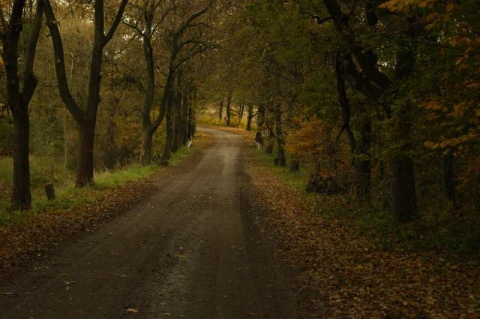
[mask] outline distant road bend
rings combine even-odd
[[[243,174],[241,153],[242,136],[213,129],[199,128],[215,136],[215,143],[192,171],[176,176],[152,196],[134,208],[109,222],[93,233],[85,234],[67,243],[47,260],[39,262],[17,277],[0,284],[0,318],[10,319],[141,318],[226,318],[297,318],[294,305],[280,267],[276,265],[253,220],[248,205],[248,178]]]

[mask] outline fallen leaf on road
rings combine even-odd
[[[141,312],[137,309],[133,308],[130,308],[126,309],[126,312],[135,313],[139,313]]]

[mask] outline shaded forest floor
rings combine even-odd
[[[292,270],[300,313],[303,318],[470,318],[480,318],[480,260],[463,256],[447,255],[437,252],[416,252],[388,251],[381,248],[380,237],[373,232],[368,233],[353,224],[319,213],[319,205],[324,212],[338,207],[341,197],[323,196],[319,202],[319,196],[309,196],[292,188],[273,171],[267,159],[252,146],[245,150],[245,169],[251,180],[255,201],[257,221],[264,232],[272,234],[272,240],[277,243],[276,253]]]
[[[73,238],[77,233],[94,231],[98,226],[132,207],[161,187],[163,181],[169,181],[169,177],[187,170],[198,162],[203,155],[203,151],[213,144],[213,138],[209,135],[202,135],[195,140],[195,144],[191,151],[178,163],[174,165],[157,169],[151,176],[135,181],[131,181],[115,186],[99,188],[92,187],[86,190],[90,198],[94,198],[90,203],[77,205],[67,209],[57,208],[47,208],[38,212],[26,212],[27,216],[21,223],[10,225],[0,225],[0,279],[13,274],[18,270],[29,265],[30,260],[43,258],[64,241]]]

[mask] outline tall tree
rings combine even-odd
[[[29,158],[29,134],[30,130],[29,109],[29,104],[37,86],[38,82],[33,70],[37,43],[41,30],[44,7],[42,1],[37,2],[35,15],[31,17],[32,23],[29,29],[25,30],[25,16],[26,0],[15,0],[12,4],[5,6],[4,2],[0,3],[0,39],[2,46],[2,57],[6,72],[7,94],[7,104],[13,115],[15,135],[13,161],[14,165],[13,174],[13,185],[10,208],[14,210],[21,209],[27,209],[31,207],[30,171]],[[20,75],[19,57],[19,41],[22,34],[29,33],[29,39],[23,60],[23,71]]]
[[[177,103],[174,101],[176,97],[175,93],[179,70],[189,61],[194,57],[204,52],[211,47],[205,37],[206,33],[203,29],[207,24],[200,20],[211,8],[213,1],[209,0],[208,3],[192,11],[188,10],[186,15],[181,18],[180,23],[174,21],[166,33],[167,35],[166,41],[169,45],[169,59],[166,82],[160,105],[162,116],[166,116],[167,138],[165,143],[164,160],[167,164],[171,155],[171,151],[173,135],[173,124],[175,107],[180,107],[181,103]]]
[[[162,122],[166,106],[166,100],[162,99],[159,112],[155,115],[153,115],[156,81],[156,61],[154,57],[154,48],[153,41],[158,40],[157,34],[161,25],[165,20],[168,14],[175,10],[175,6],[173,2],[172,3],[162,0],[148,0],[141,2],[136,2],[131,4],[129,12],[129,16],[125,18],[123,22],[135,31],[140,37],[142,41],[146,70],[143,107],[142,115],[143,137],[140,159],[141,164],[146,165],[150,164],[152,160],[152,151],[153,135]],[[169,89],[172,84],[168,83],[172,80],[167,78],[165,89]]]
[[[415,49],[412,45],[419,30],[420,24],[406,18],[401,23],[405,30],[400,38],[396,51],[395,70],[392,77],[383,72],[378,63],[379,56],[371,47],[365,46],[357,39],[355,33],[351,32],[352,14],[359,5],[354,4],[347,13],[338,0],[324,0],[323,3],[329,15],[326,19],[317,19],[322,23],[331,20],[344,41],[348,54],[344,57],[345,73],[352,87],[368,97],[378,101],[381,97],[385,98],[384,92],[398,91],[398,87],[412,74],[415,61]],[[392,160],[392,212],[394,219],[400,222],[409,222],[414,218],[417,212],[415,185],[415,173],[413,161],[407,152],[410,136],[410,124],[409,115],[411,106],[408,100],[395,110],[394,118],[398,135],[400,147],[397,148]],[[365,12],[367,25],[375,27],[381,19],[388,20],[388,14],[381,16],[379,12],[374,10],[374,2],[366,0]],[[393,112],[391,106],[383,104],[386,117],[392,117]]]
[[[56,73],[60,95],[66,107],[77,123],[80,135],[80,142],[76,172],[76,186],[81,187],[93,183],[94,163],[94,147],[96,122],[99,105],[101,101],[100,94],[100,90],[102,75],[102,63],[104,48],[112,38],[120,22],[128,0],[122,0],[111,25],[107,32],[105,32],[105,23],[106,17],[104,0],[94,0],[93,5],[94,36],[89,71],[89,82],[86,102],[84,106],[80,105],[78,101],[72,96],[67,79],[65,60],[65,55],[58,23],[50,0],[42,0],[45,4],[45,13],[47,20],[47,25],[51,34],[55,57],[55,62]]]

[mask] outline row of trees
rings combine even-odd
[[[241,15],[242,25],[234,31],[223,49],[230,53],[235,66],[225,73],[236,75],[225,81],[229,88],[223,95],[227,101],[231,93],[236,104],[256,105],[259,130],[269,130],[271,138],[265,139],[258,133],[257,141],[266,143],[265,149],[269,152],[276,141],[277,164],[285,166],[285,149],[291,154],[293,161],[313,162],[313,174],[309,189],[325,192],[341,192],[353,184],[358,198],[383,209],[391,210],[393,220],[406,223],[411,221],[423,210],[478,211],[480,113],[479,96],[479,24],[476,14],[480,8],[478,1],[398,0],[333,0],[313,1],[307,0],[273,1],[248,1]],[[220,71],[227,67],[219,64]]]
[[[14,122],[10,145],[2,145],[6,149],[13,148],[13,183],[11,199],[11,210],[28,209],[31,205],[30,174],[30,115],[34,117],[33,127],[37,126],[42,139],[50,141],[60,148],[58,132],[63,130],[65,163],[69,162],[71,145],[75,143],[76,187],[82,187],[93,182],[95,165],[94,154],[104,153],[103,164],[109,167],[132,158],[139,148],[139,157],[142,164],[151,164],[153,136],[160,126],[165,121],[162,161],[168,162],[171,152],[187,142],[194,134],[194,99],[198,69],[204,52],[213,47],[214,12],[218,7],[214,7],[212,1],[188,1],[158,0],[118,1],[98,0],[85,2],[40,0],[36,1],[15,0],[0,3],[0,35],[2,55],[2,95],[6,96],[2,103],[6,107],[1,116]],[[127,144],[138,144],[141,134],[141,147]],[[141,118],[140,131],[137,122],[137,117]],[[72,135],[72,123],[77,129]],[[143,106],[137,103],[143,98]],[[96,146],[100,140],[102,147]]]
[[[52,144],[54,157],[64,157],[66,165],[76,164],[76,185],[82,186],[93,182],[93,167],[100,164],[109,167],[135,160],[147,165],[156,158],[168,161],[170,154],[193,135],[198,106],[209,105],[217,109],[219,119],[230,127],[243,123],[252,130],[255,117],[258,130],[257,140],[269,152],[276,151],[276,164],[284,166],[290,158],[293,167],[310,165],[313,173],[308,189],[328,193],[352,190],[358,199],[381,209],[390,208],[394,221],[409,222],[423,210],[478,211],[479,185],[479,42],[478,2],[474,0],[453,1],[427,0],[268,0],[219,0],[215,1],[151,0],[122,1],[98,0],[84,2],[43,0],[35,1],[16,0],[10,3],[0,2],[4,105],[10,110],[15,129],[10,139],[14,146],[14,178],[11,207],[15,209],[30,207],[28,156],[30,135],[34,140],[34,152],[40,149],[37,134],[29,134],[30,128]],[[79,154],[74,160],[71,154],[76,148]]]

